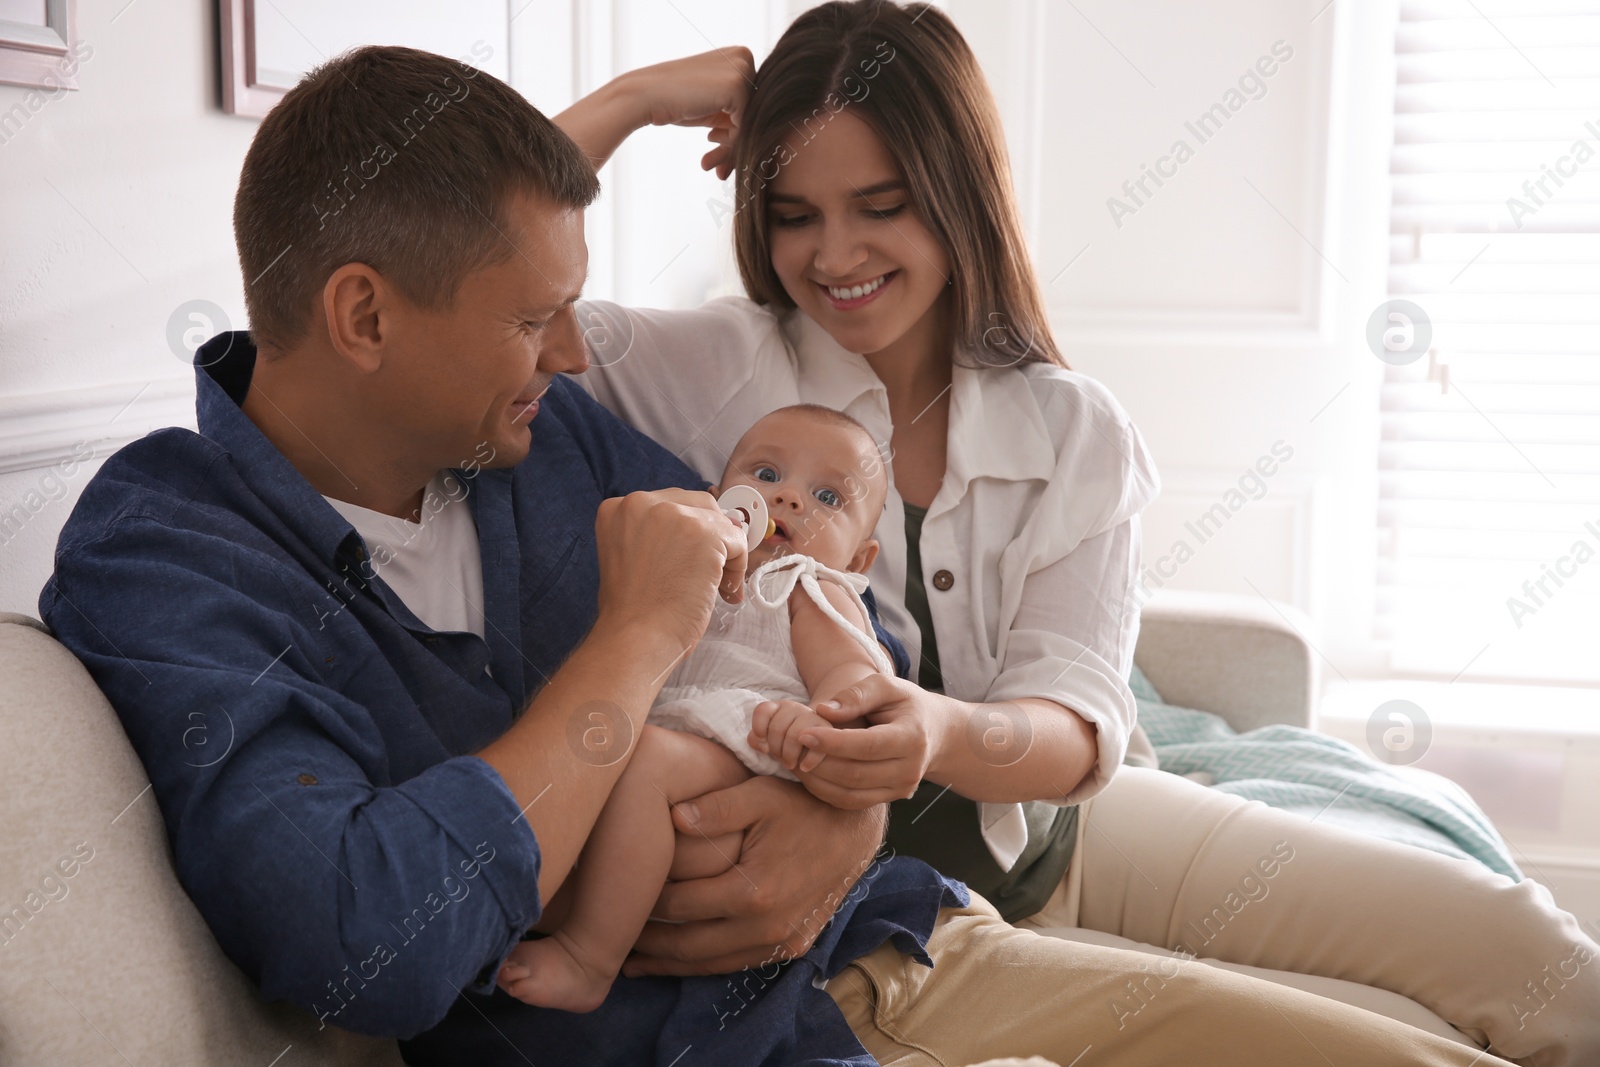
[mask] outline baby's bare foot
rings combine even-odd
[[[520,942],[510,953],[497,978],[498,986],[509,994],[532,1005],[585,1014],[597,1009],[605,999],[616,976],[616,969],[608,970],[583,961],[589,957],[561,930],[542,940]]]

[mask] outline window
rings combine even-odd
[[[1432,326],[1431,347],[1413,363],[1386,366],[1381,400],[1376,637],[1387,646],[1396,675],[1600,685],[1600,1],[1588,0],[1403,0],[1396,42],[1397,73],[1389,296],[1414,302]],[[1424,327],[1392,319],[1396,331]]]

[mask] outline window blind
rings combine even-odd
[[[1600,0],[1402,0],[1396,43],[1397,75],[1392,176],[1390,295],[1420,306],[1432,324],[1431,348],[1413,363],[1386,366],[1381,401],[1376,630],[1396,675],[1600,685]]]

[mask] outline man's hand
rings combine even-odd
[[[706,630],[720,581],[725,595],[734,600],[741,594],[747,552],[743,533],[716,506],[709,493],[670,489],[603,500],[597,512],[595,530],[600,569],[598,618],[590,632],[507,731],[477,753],[502,777],[539,842],[539,898],[550,901],[565,881],[624,766],[631,739],[637,736],[666,676]],[[575,744],[574,724],[584,740]],[[605,729],[585,730],[590,723]]]
[[[882,839],[888,809],[881,806],[860,812],[842,811],[815,799],[795,784],[768,777],[758,777],[674,807],[673,819],[681,835],[714,837],[743,830],[745,842],[736,867],[716,877],[666,884],[652,915],[681,925],[648,922],[622,972],[628,976],[722,974],[804,954],[857,880],[867,871]],[[793,862],[802,853],[807,862]]]
[[[742,599],[748,548],[742,531],[718,508],[709,493],[669,488],[603,500],[595,517],[600,569],[599,617],[625,628],[636,623],[672,634],[686,650],[701,638],[709,621],[715,588],[731,603]]]

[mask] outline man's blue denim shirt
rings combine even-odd
[[[270,1000],[288,1000],[345,1029],[407,1038],[411,1062],[668,1063],[693,1042],[696,1063],[869,1063],[827,995],[812,985],[888,939],[919,959],[939,906],[967,903],[966,890],[917,861],[899,857],[874,865],[803,960],[770,969],[755,997],[726,979],[619,979],[604,1007],[585,1016],[528,1007],[493,989],[493,977],[505,955],[538,918],[539,845],[503,779],[474,753],[503,733],[594,623],[599,572],[592,525],[600,500],[638,490],[706,485],[678,459],[608,414],[571,383],[557,378],[531,427],[531,453],[514,467],[489,469],[490,455],[463,456],[457,468],[480,536],[487,636],[430,630],[384,584],[359,536],[241,411],[257,355],[246,333],[214,337],[196,356],[198,434],[177,427],[154,432],[113,455],[86,487],[62,533],[39,611],[61,641],[83,661],[116,710],[152,781],[182,881],[223,948]],[[906,673],[905,653],[890,639],[899,671]]]

